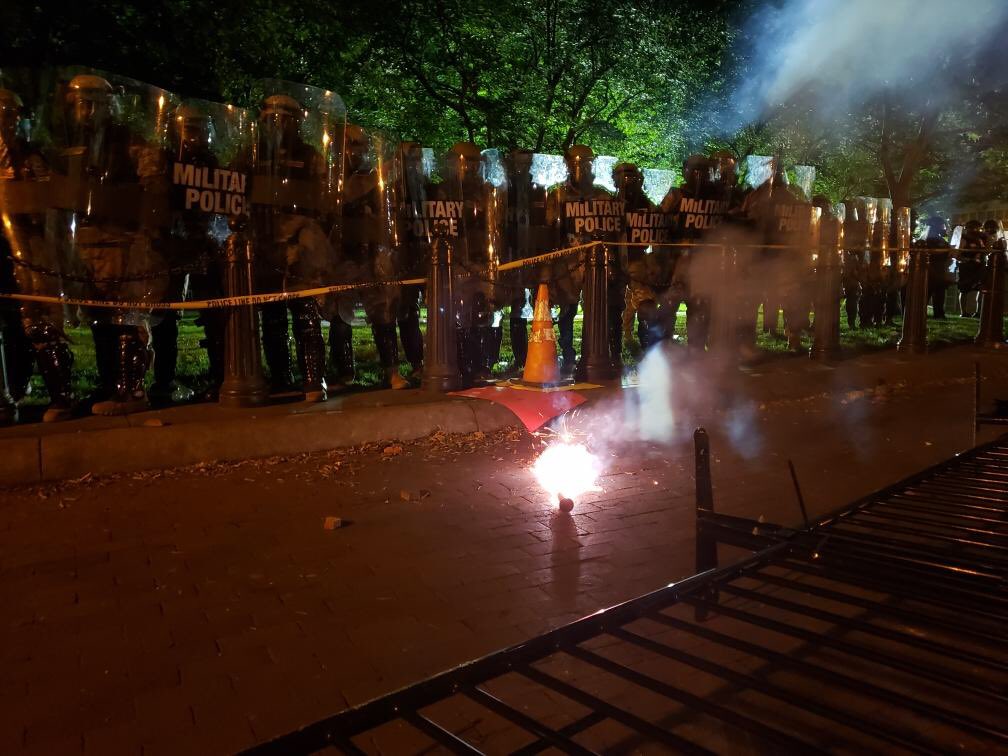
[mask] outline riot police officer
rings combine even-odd
[[[347,124],[344,136],[346,155],[343,198],[342,260],[345,268],[339,279],[356,281],[369,286],[335,297],[339,303],[329,322],[338,326],[338,332],[331,324],[330,351],[339,355],[352,355],[351,332],[347,317],[356,301],[361,301],[371,327],[386,385],[394,389],[405,389],[409,383],[400,375],[396,327],[396,319],[399,312],[400,286],[373,285],[380,281],[397,279],[399,272],[399,236],[396,230],[400,221],[401,208],[397,199],[398,179],[393,168],[395,156],[382,153],[391,145],[371,136],[359,126]],[[341,373],[353,372],[352,366],[341,363],[339,369]],[[334,344],[333,338],[341,338],[344,342]]]
[[[129,127],[115,106],[112,84],[101,74],[85,73],[74,76],[66,87],[63,102],[65,140],[57,157],[56,170],[69,191],[54,193],[54,216],[46,227],[56,236],[50,242],[69,252],[81,293],[97,300],[149,301],[152,305],[161,300],[167,289],[166,266],[153,244],[159,214],[144,215],[142,204],[147,198],[134,157],[136,149],[148,146],[140,135]],[[152,357],[148,345],[150,326],[148,310],[101,307],[86,311],[93,333],[99,378],[99,399],[91,407],[94,414],[120,415],[148,408],[144,379]],[[167,98],[163,91],[150,88],[131,92],[139,100],[158,112],[152,118],[161,119]]]
[[[258,247],[257,270],[260,285],[268,291],[281,291],[291,281],[297,289],[322,283],[335,257],[325,226],[329,224],[324,181],[329,173],[319,153],[300,133],[305,106],[285,91],[277,91],[263,98],[259,113],[260,130],[253,186],[257,183],[269,185],[269,192],[255,194],[260,201],[253,209],[254,232]],[[306,401],[317,402],[326,400],[325,353],[318,300],[310,297],[266,304],[261,307],[263,345],[273,390],[283,392],[292,386],[288,330],[288,308],[292,318],[295,344],[303,379],[302,393]]]
[[[428,242],[423,231],[422,219],[423,215],[422,207],[431,189],[423,164],[423,155],[421,145],[415,142],[405,142],[400,145],[402,186],[399,193],[403,214],[405,242],[402,246],[400,262],[402,274],[405,278],[425,278],[430,263]],[[424,357],[423,336],[420,329],[420,305],[423,298],[423,285],[409,285],[401,287],[397,323],[399,335],[405,356],[411,367],[411,378],[418,381],[422,374]]]
[[[553,248],[560,249],[585,244],[594,241],[618,241],[622,233],[624,220],[622,206],[603,188],[595,185],[593,150],[584,145],[574,145],[565,151],[564,158],[568,174],[566,182],[548,191],[546,207],[546,223],[553,233]],[[569,376],[575,369],[574,322],[584,280],[583,256],[578,252],[557,259],[549,270],[551,303],[559,306],[558,329],[563,372]],[[621,317],[614,318],[612,304],[607,315],[611,334],[613,327],[621,331]],[[621,355],[613,353],[615,338],[610,336],[610,360],[615,368]]]
[[[545,214],[546,196],[545,188],[536,183],[532,175],[533,151],[517,149],[509,152],[505,160],[508,184],[507,202],[506,249],[509,262],[526,259],[537,254],[546,242],[543,237],[546,224]],[[509,336],[514,359],[511,368],[518,373],[524,368],[528,343],[527,325],[524,314],[529,289],[535,290],[537,282],[534,270],[530,267],[517,269],[506,276],[502,295],[509,307]]]
[[[949,230],[945,219],[940,216],[933,216],[925,220],[925,237],[918,245],[928,250],[928,294],[930,303],[932,307],[932,314],[935,319],[945,319],[945,299],[948,282],[948,269],[951,256],[951,247],[946,238]]]
[[[10,90],[0,89],[0,186],[9,203],[0,200],[6,221],[0,234],[0,286],[5,290],[16,289],[26,294],[55,295],[60,291],[59,264],[44,240],[44,204],[39,193],[31,190],[49,177],[49,170],[40,153],[30,147],[20,133],[23,103],[20,97]],[[73,357],[64,328],[63,308],[56,304],[2,302],[0,306],[0,327],[3,331],[8,385],[14,400],[20,399],[28,392],[32,366],[37,364],[50,397],[50,403],[43,416],[45,423],[67,419],[72,412],[71,372]]]
[[[701,244],[710,239],[724,220],[729,206],[723,188],[713,181],[714,163],[703,155],[691,155],[683,164],[683,184],[670,190],[661,203],[661,210],[675,215],[675,240],[680,243],[695,242],[699,245],[676,254],[674,285],[682,288],[687,306],[687,345],[692,352],[702,352],[706,349],[709,333],[711,296],[719,282],[715,279],[714,252]]]
[[[489,355],[493,348],[492,315],[499,294],[497,284],[497,269],[500,251],[504,245],[506,198],[500,188],[487,179],[484,173],[484,157],[478,147],[470,142],[455,143],[445,157],[444,179],[438,188],[438,199],[434,214],[454,245],[453,268],[461,370],[464,383],[490,378]]]
[[[626,215],[623,239],[629,243],[622,247],[620,256],[627,278],[625,301],[631,325],[635,314],[638,322],[637,337],[641,348],[645,350],[674,333],[676,314],[680,301],[672,292],[671,282],[674,265],[673,250],[664,245],[671,244],[673,215],[659,211],[644,192],[644,176],[633,163],[618,163],[613,170],[613,180],[617,190],[617,199],[623,202]]]
[[[985,266],[985,250],[991,245],[978,219],[966,222],[960,241],[958,251],[955,255],[957,260],[958,284],[961,317],[979,317],[979,292],[983,281]]]

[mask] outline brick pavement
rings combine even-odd
[[[402,453],[385,459],[380,448],[135,476],[3,493],[0,508],[0,602],[5,607],[0,654],[0,751],[7,753],[155,754],[232,752],[693,572],[692,466],[688,430],[701,419],[712,430],[717,507],[723,511],[794,523],[798,515],[784,460],[794,457],[811,510],[823,512],[965,447],[970,385],[958,379],[943,386],[938,400],[915,386],[841,405],[828,399],[750,403],[742,438],[737,411],[705,407],[679,410],[680,437],[668,445],[625,443],[611,448],[600,492],[582,498],[572,517],[560,516],[530,478],[531,440],[520,434],[406,444]],[[609,407],[596,407],[571,422],[574,429],[610,422]],[[348,528],[323,530],[326,515],[352,520]]]

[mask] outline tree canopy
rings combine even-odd
[[[283,78],[336,90],[345,99],[352,119],[442,151],[460,139],[504,149],[520,147],[555,153],[576,142],[649,167],[678,167],[689,153],[715,147],[731,149],[742,162],[748,154],[777,154],[789,163],[817,166],[816,190],[836,200],[859,194],[891,196],[897,204],[1005,196],[1008,159],[1005,97],[982,68],[986,59],[971,60],[958,71],[956,95],[934,102],[908,94],[900,85],[870,91],[843,110],[823,115],[805,92],[742,118],[736,96],[740,83],[765,67],[762,57],[773,52],[752,43],[753,27],[743,21],[764,4],[751,0],[668,2],[657,0],[229,0],[100,1],[72,4],[50,0],[5,4],[0,11],[0,65],[84,64],[124,74],[187,95],[253,106],[253,82],[260,78]]]

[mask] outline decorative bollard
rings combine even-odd
[[[840,353],[840,314],[842,262],[844,237],[843,230],[843,223],[839,218],[830,216],[820,219],[820,231],[818,251],[815,263],[815,287],[813,335],[810,357],[817,360],[827,361],[836,359]]]
[[[1003,349],[1006,345],[1004,333],[1005,273],[1005,250],[995,249],[989,253],[985,278],[981,292],[981,305],[980,322],[975,342],[977,346],[992,349]]]
[[[427,327],[425,341],[425,359],[421,384],[423,390],[445,392],[456,390],[460,383],[457,344],[457,330],[453,292],[452,269],[452,245],[442,234],[433,240],[431,251],[431,260],[427,285]]]
[[[588,381],[605,381],[614,379],[618,374],[610,354],[608,302],[609,251],[606,245],[599,243],[589,246],[584,252],[585,277],[583,291],[584,300],[583,313],[583,327],[581,352],[576,371],[577,379]]]
[[[695,505],[696,509],[695,538],[695,572],[699,574],[714,569],[718,566],[717,541],[705,532],[703,524],[703,512],[713,513],[714,509],[710,460],[710,450],[709,437],[704,427],[698,427],[694,433],[695,459]],[[695,609],[695,619],[700,622],[707,617],[707,609],[698,605]],[[717,601],[717,591],[713,592],[704,597]]]
[[[712,287],[710,306],[709,345],[711,352],[723,356],[732,356],[736,354],[738,345],[738,331],[736,273],[736,265],[734,249],[722,243],[717,250],[709,250],[718,253],[717,264],[717,286]]]
[[[267,401],[269,393],[268,386],[262,371],[259,331],[255,307],[250,304],[229,307],[226,314],[224,340],[224,377],[219,393],[220,406],[236,408],[259,406]],[[229,223],[232,231],[225,245],[225,260],[224,283],[227,296],[244,296],[253,292],[253,256],[252,243],[245,230],[248,218],[238,215]]]
[[[5,335],[2,328],[0,328],[0,426],[9,425],[17,422],[18,418],[18,408],[10,393],[7,374]]]
[[[898,351],[910,354],[922,354],[927,352],[928,256],[928,251],[924,248],[912,249],[910,245],[911,234],[909,208],[899,208],[897,212],[897,230],[900,255],[908,254],[907,287],[903,316],[902,335],[897,345]]]

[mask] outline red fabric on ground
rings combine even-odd
[[[550,420],[587,401],[582,395],[572,391],[537,392],[498,386],[485,386],[452,393],[454,395],[485,400],[501,404],[516,414],[530,432],[536,430]]]

